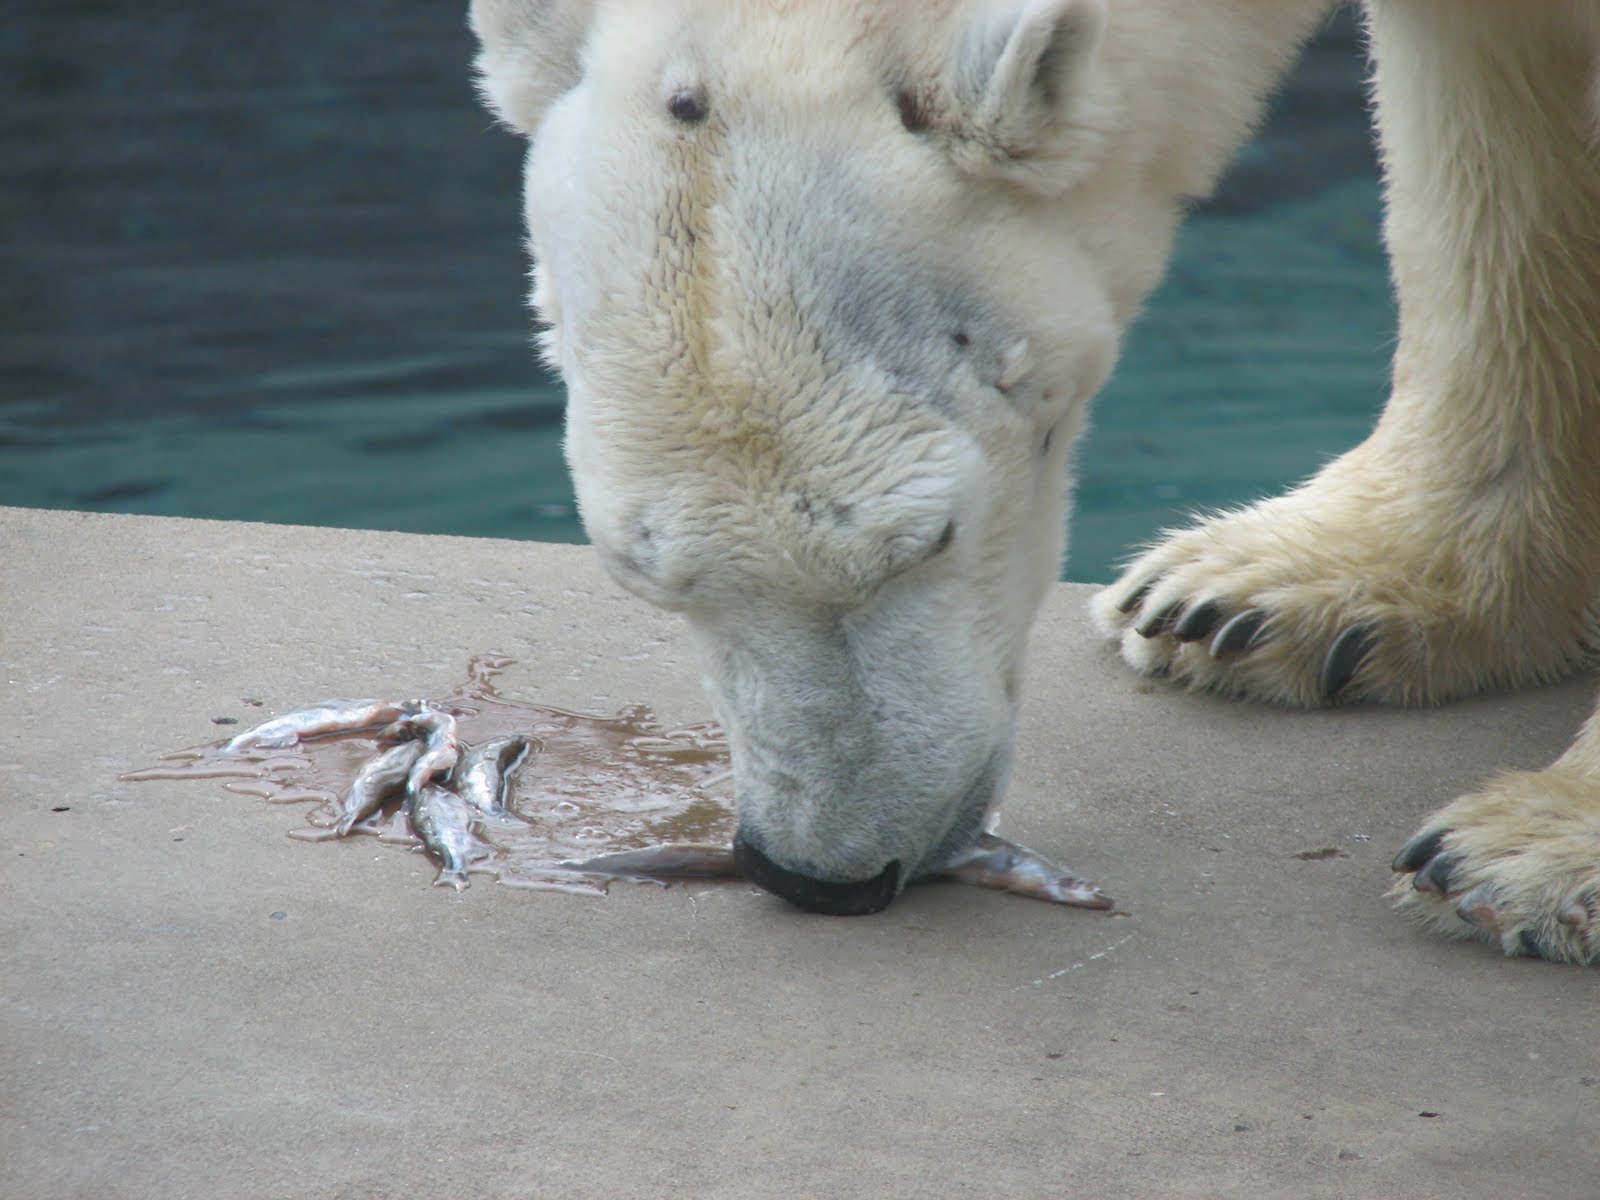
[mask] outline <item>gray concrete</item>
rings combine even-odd
[[[1102,881],[1125,912],[1112,918],[945,884],[917,887],[882,916],[853,920],[806,917],[741,884],[669,890],[624,885],[602,900],[477,885],[461,895],[430,887],[426,864],[365,840],[310,846],[283,837],[295,814],[202,782],[122,784],[116,774],[219,733],[210,718],[292,707],[328,695],[443,693],[477,651],[516,656],[502,690],[544,703],[602,709],[643,700],[670,722],[707,716],[679,625],[617,592],[583,550],[518,543],[0,509],[4,984],[0,1196],[9,1198],[557,1196],[1592,1197],[1599,1194],[1600,1056],[1593,1033],[1600,978],[1428,937],[1386,908],[1387,859],[1423,813],[1496,766],[1544,764],[1587,711],[1588,683],[1428,712],[1286,713],[1177,695],[1129,676],[1085,624],[1082,587],[1060,587],[1041,622],[1006,832]],[[1328,846],[1343,855],[1309,862],[1295,854]]]

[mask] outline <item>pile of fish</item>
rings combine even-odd
[[[540,738],[517,732],[498,732],[469,745],[458,736],[457,715],[467,719],[475,712],[470,695],[461,706],[427,700],[332,699],[294,710],[242,732],[205,756],[252,758],[307,743],[357,736],[375,742],[378,753],[362,763],[351,783],[338,794],[329,826],[318,824],[317,840],[370,831],[386,838],[390,814],[400,813],[413,836],[440,867],[435,884],[464,888],[473,869],[496,872],[508,832],[533,833],[535,824],[512,805],[516,774],[546,748]],[[1027,848],[985,832],[937,873],[945,878],[1058,903],[1109,910],[1113,903],[1097,886]],[[654,879],[738,877],[731,846],[670,842],[580,859],[538,862],[541,884],[571,890],[555,876]],[[158,768],[122,778],[174,778]],[[658,736],[633,737],[634,743],[664,741]],[[490,695],[483,679],[478,698]]]
[[[470,870],[495,852],[479,835],[484,821],[522,821],[509,802],[515,775],[539,748],[536,740],[516,732],[468,745],[459,740],[455,713],[428,700],[330,699],[280,715],[236,735],[221,748],[224,755],[288,748],[310,741],[360,735],[374,739],[381,751],[363,765],[339,799],[332,834],[340,837],[359,832],[377,832],[386,808],[398,803],[412,834],[441,868],[434,884],[465,888]],[[560,864],[576,872],[657,877],[734,875],[731,848],[678,844]]]

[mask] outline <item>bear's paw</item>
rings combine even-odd
[[[1404,874],[1389,893],[1402,910],[1415,914],[1437,932],[1491,942],[1510,955],[1531,955],[1559,962],[1600,965],[1600,776],[1560,764],[1538,772],[1510,772],[1437,811],[1397,855],[1393,867]]]
[[[1136,670],[1203,690],[1307,707],[1353,700],[1424,705],[1485,690],[1517,687],[1558,678],[1583,662],[1592,635],[1592,581],[1552,528],[1540,544],[1521,527],[1520,513],[1497,520],[1441,491],[1405,484],[1403,471],[1385,469],[1376,481],[1354,455],[1296,491],[1165,534],[1090,604],[1100,630],[1121,642],[1122,657]]]

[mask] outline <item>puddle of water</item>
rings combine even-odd
[[[735,826],[731,767],[724,732],[712,722],[666,730],[645,706],[630,706],[611,716],[577,713],[508,699],[494,690],[493,679],[513,660],[483,654],[470,661],[467,681],[433,704],[456,715],[459,740],[467,745],[518,732],[533,739],[534,750],[513,777],[504,818],[483,818],[479,834],[494,854],[471,868],[509,886],[602,895],[613,876],[577,872],[561,863],[673,844],[730,845]],[[363,764],[382,750],[373,732],[321,738],[283,749],[224,752],[227,739],[162,756],[157,765],[120,776],[123,781],[223,779],[226,790],[279,804],[308,805],[304,825],[286,831],[290,837],[310,842],[334,840],[339,801]],[[418,847],[396,799],[369,830],[347,836],[375,836],[379,844]]]

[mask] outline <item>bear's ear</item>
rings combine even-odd
[[[532,136],[549,104],[576,84],[582,75],[581,50],[590,24],[592,0],[471,0],[470,24],[481,45],[475,63],[478,92],[485,106],[505,124],[525,136]]]
[[[1026,0],[1019,7],[974,15],[967,23],[948,60],[944,84],[951,121],[946,133],[958,164],[975,174],[997,174],[1052,191],[1069,187],[1098,152],[1107,126],[1109,102],[1098,69],[1098,54],[1106,21],[1106,0]]]

